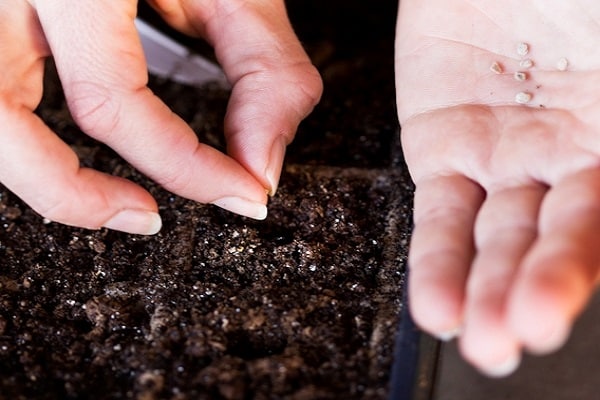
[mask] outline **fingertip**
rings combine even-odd
[[[542,287],[531,287],[526,293],[517,293],[509,304],[509,314],[508,321],[512,330],[518,337],[529,352],[540,355],[551,353],[561,348],[567,341],[570,335],[572,322],[571,312],[568,306],[569,296],[563,292]]]
[[[541,336],[540,340],[530,341],[526,346],[528,351],[534,354],[543,355],[555,352],[564,346],[567,342],[570,336],[571,330],[570,324],[562,321],[555,324],[551,327]]]
[[[445,331],[437,332],[436,337],[440,340],[444,342],[449,342],[458,337],[459,337],[462,331],[462,327],[458,326]]]
[[[459,346],[462,356],[481,372],[490,377],[498,378],[510,375],[517,369],[520,363],[522,347],[520,342],[508,328],[503,319],[490,313],[472,312],[466,311],[464,331],[460,337]]]
[[[158,213],[151,211],[131,209],[124,209],[117,212],[104,223],[103,227],[132,234],[149,235],[153,235],[159,232],[162,226],[162,221],[160,216]]]
[[[482,373],[491,378],[504,378],[512,374],[517,370],[521,363],[522,357],[519,351],[517,353],[509,355],[505,360],[499,363],[495,364],[488,365],[478,368]]]
[[[557,312],[547,312],[539,309],[532,312],[527,312],[527,308],[523,307],[520,310],[514,311],[510,321],[512,329],[528,351],[534,354],[541,355],[548,354],[558,350],[566,343],[570,335],[571,329],[571,323],[567,320],[565,316]]]
[[[419,327],[441,341],[448,342],[454,339],[460,335],[462,331],[461,305],[450,297],[445,296],[439,292],[428,290],[424,288],[421,290],[417,289],[413,290],[409,290],[410,300],[409,306],[412,318]]]
[[[262,220],[266,219],[268,213],[267,206],[263,203],[236,196],[226,196],[228,197],[223,197],[212,202],[213,204],[226,210],[243,216],[258,220]]]

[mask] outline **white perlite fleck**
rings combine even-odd
[[[529,69],[533,67],[534,64],[532,60],[530,59],[523,59],[525,60],[521,60],[519,64],[521,68]]]
[[[515,101],[519,104],[526,104],[530,102],[532,98],[532,96],[530,93],[524,92],[518,92],[515,97]]]
[[[514,73],[514,79],[517,81],[522,82],[526,80],[528,76],[527,75],[525,72],[519,71]]]
[[[524,56],[528,54],[529,52],[529,45],[526,43],[522,42],[518,44],[517,49],[517,54],[521,56]]]
[[[568,69],[569,63],[567,59],[567,58],[562,57],[564,58],[560,58],[557,62],[557,64],[556,66],[559,71],[565,71]]]
[[[503,69],[501,65],[497,62],[495,62],[491,65],[490,70],[496,74],[501,74],[503,73]]]

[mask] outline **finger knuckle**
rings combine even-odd
[[[111,95],[111,90],[102,84],[85,81],[76,83],[71,86],[71,95],[67,96],[69,100],[69,108],[74,119],[81,129],[90,134],[98,135],[103,137],[114,131],[120,121],[120,105],[116,96]]]
[[[305,108],[312,109],[319,102],[323,92],[323,87],[324,87],[322,78],[319,72],[315,66],[309,63],[302,66],[304,72],[302,74],[303,78],[299,81],[297,86],[303,96],[305,104]]]
[[[154,178],[155,180],[160,186],[173,193],[181,194],[182,193],[188,193],[189,189],[192,185],[192,177],[189,169],[185,168],[166,168],[162,170],[161,175]]]

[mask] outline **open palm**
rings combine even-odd
[[[543,1],[435,0],[425,3],[414,0],[404,0],[400,6],[396,50],[398,111],[406,160],[415,183],[415,225],[410,254],[410,301],[415,320],[426,330],[445,339],[459,334],[462,354],[477,367],[492,375],[505,375],[517,367],[522,349],[544,354],[561,346],[568,336],[573,320],[581,311],[594,288],[600,265],[600,52],[596,49],[600,34],[600,4],[596,1],[547,2]]]

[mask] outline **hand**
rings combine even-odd
[[[459,335],[459,348],[466,359],[489,375],[507,375],[517,367],[522,349],[543,354],[559,348],[566,341],[575,317],[581,312],[595,287],[600,261],[600,56],[596,47],[600,26],[600,3],[592,1],[549,2],[491,1],[405,0],[400,5],[396,52],[398,110],[406,160],[416,185],[414,217],[415,225],[410,252],[410,304],[416,322],[425,330],[443,339]],[[527,43],[530,51],[519,52],[519,43]],[[523,71],[527,75],[514,77],[515,71]]]
[[[0,69],[0,181],[42,215],[57,222],[95,229],[103,226],[132,233],[151,234],[161,229],[155,201],[145,190],[129,181],[81,167],[75,154],[32,112],[41,100],[44,58],[53,55],[72,115],[84,132],[110,146],[141,171],[172,192],[203,203],[212,203],[249,217],[265,218],[267,193],[276,190],[286,145],[293,138],[297,125],[311,110],[321,94],[321,80],[290,28],[282,1],[241,0],[237,1],[154,1],[153,5],[175,26],[189,33],[203,36],[212,43],[233,88],[226,120],[226,133],[230,157],[199,143],[193,131],[147,88],[147,67],[134,23],[138,1],[55,0],[0,3]]]

